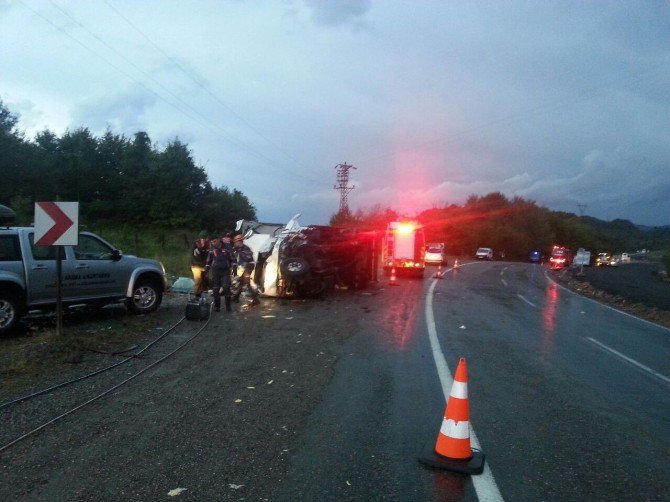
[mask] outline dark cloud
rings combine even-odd
[[[370,10],[371,4],[371,0],[304,0],[306,5],[312,10],[312,17],[315,22],[327,26],[338,26],[346,24],[350,22],[359,20]]]

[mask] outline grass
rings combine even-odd
[[[109,242],[115,247],[121,249],[124,253],[157,260],[163,264],[169,276],[191,276],[190,263],[191,246],[196,237],[196,232],[177,230],[163,230],[157,229],[139,230],[135,228],[104,228],[91,230]]]
[[[123,308],[118,306],[113,308],[97,309],[86,309],[70,313],[66,317],[63,335],[57,336],[53,316],[37,319],[29,325],[28,331],[7,337],[2,340],[3,351],[0,355],[0,389],[9,391],[18,388],[30,387],[34,382],[60,376],[75,368],[82,361],[89,361],[99,356],[94,351],[119,350],[129,348],[139,336],[152,329],[158,320],[156,316],[129,316]]]

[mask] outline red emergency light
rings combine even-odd
[[[396,228],[396,232],[404,234],[408,234],[413,232],[415,230],[415,226],[413,224],[405,223],[400,223]]]

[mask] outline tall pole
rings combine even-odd
[[[348,186],[349,182],[349,169],[357,169],[357,168],[345,162],[334,167],[337,171],[337,183],[334,187],[335,189],[340,191],[340,200],[339,213],[341,214],[349,212],[347,199],[349,194],[356,186]]]
[[[60,337],[63,332],[63,321],[62,290],[62,268],[63,250],[63,246],[57,244],[56,249],[56,308],[56,328],[57,336]]]

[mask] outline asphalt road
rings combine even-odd
[[[424,301],[430,282],[405,280],[384,292],[384,305],[350,342],[349,356],[338,365],[326,398],[310,418],[310,424],[293,459],[287,482],[283,483],[279,499],[332,500],[467,500],[503,498],[509,500],[667,500],[670,486],[670,357],[670,331],[622,314],[571,293],[548,280],[541,265],[474,263],[448,274],[434,288],[433,312],[440,348],[453,372],[460,355],[468,358],[471,421],[487,458],[491,476],[484,480],[425,469],[415,462],[423,444],[436,439],[445,404],[428,340]],[[618,356],[611,349],[654,371],[658,376]]]
[[[553,284],[538,265],[489,262],[466,264],[440,281],[399,278],[397,287],[388,286],[385,279],[369,293],[344,292],[322,302],[263,301],[261,307],[247,313],[218,314],[207,329],[182,352],[119,391],[0,454],[0,497],[4,500],[175,500],[167,492],[184,487],[177,500],[668,500],[670,496],[670,331],[614,311]],[[431,445],[437,437],[450,385],[447,368],[437,369],[442,357],[453,373],[461,355],[468,359],[471,423],[488,462],[484,476],[470,477],[427,469],[416,461],[426,445]],[[32,405],[3,412],[4,436],[15,423],[23,424]],[[73,389],[64,393],[62,401],[77,402]],[[177,337],[185,338],[199,326],[193,324]]]

